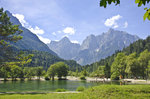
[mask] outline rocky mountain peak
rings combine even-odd
[[[69,43],[67,42],[71,43],[68,37],[66,37],[62,38],[59,42],[60,42]]]

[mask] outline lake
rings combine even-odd
[[[119,82],[112,82],[114,83],[110,82],[104,83],[101,82],[95,83],[83,81],[75,81],[65,80],[57,81],[59,80],[51,81],[39,81],[36,80],[32,81],[9,81],[3,82],[5,81],[0,81],[0,92],[13,92],[11,91],[17,92],[21,92],[30,91],[39,92],[39,91],[43,92],[54,91],[59,88],[63,88],[68,90],[69,91],[75,91],[78,86],[83,86],[87,88],[90,87],[99,85],[104,84],[118,84],[119,86]]]

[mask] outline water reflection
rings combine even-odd
[[[36,80],[34,81],[15,81],[11,82],[13,81],[1,82],[0,85],[0,92],[16,91],[18,92],[23,91],[54,91],[59,88],[63,88],[68,90],[71,91],[75,91],[78,86],[83,86],[87,88],[89,87],[105,84],[121,85],[120,84],[120,82],[104,82],[106,83],[100,82],[94,82],[78,81],[72,81],[66,80],[56,81],[58,80],[54,81],[42,81]]]

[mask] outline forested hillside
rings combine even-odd
[[[46,71],[50,66],[51,65],[57,62],[61,62],[60,61],[64,62],[69,66],[69,70],[74,71],[77,69],[80,71],[81,70],[81,66],[74,61],[72,60],[65,60],[51,54],[47,52],[38,51],[32,50],[33,51],[29,50],[24,50],[24,51],[26,55],[31,54],[33,54],[32,61],[28,64],[27,65],[27,66],[32,67],[42,66]]]
[[[111,56],[106,57],[108,58],[102,59],[99,61],[95,63],[88,65],[85,66],[86,70],[89,72],[91,72],[96,71],[99,66],[104,66],[105,65],[106,66],[107,64],[107,69],[109,69],[108,71],[110,71],[110,69],[111,66],[114,61],[115,58],[119,52],[122,52],[126,54],[127,55],[128,55],[135,52],[137,53],[137,56],[139,56],[141,52],[142,52],[147,49],[149,52],[150,50],[150,36],[148,37],[144,40],[141,39],[131,44],[127,47],[125,48],[121,51],[116,51],[116,53]]]

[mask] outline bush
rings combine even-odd
[[[67,90],[63,88],[64,89],[56,89],[56,92],[63,92],[67,91]]]
[[[81,86],[80,86],[75,90],[78,91],[84,91],[85,87]]]
[[[49,80],[51,79],[47,76],[45,76],[45,80]]]
[[[80,79],[82,80],[86,80],[85,76],[81,76]]]
[[[111,80],[119,80],[119,73],[118,72],[114,72],[111,76]]]

